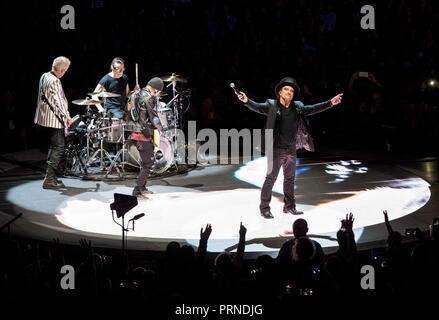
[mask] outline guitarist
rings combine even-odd
[[[43,74],[40,79],[39,84],[39,89],[37,105],[34,121],[35,123],[45,128],[50,138],[50,146],[47,159],[47,169],[45,178],[43,184],[43,189],[56,189],[65,187],[61,180],[56,179],[56,171],[65,150],[65,139],[68,127],[72,122],[68,109],[68,102],[65,96],[60,79],[64,76],[70,65],[70,60],[65,57],[61,56],[54,59],[52,66],[52,70]]]
[[[146,188],[146,184],[154,164],[154,152],[158,149],[160,138],[160,132],[164,131],[156,112],[159,94],[163,90],[164,84],[161,78],[155,77],[150,79],[146,87],[137,94],[132,96],[127,106],[127,121],[125,129],[129,134],[128,138],[136,147],[139,152],[142,162],[142,167],[137,179],[132,195],[137,197],[140,200],[150,200],[147,195],[154,193]]]

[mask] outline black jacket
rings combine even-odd
[[[157,107],[157,99],[149,93],[147,89],[143,89],[141,92],[133,94],[130,99],[127,106],[130,105],[130,111],[127,107],[126,114],[127,113],[125,130],[133,132],[142,132],[146,138],[152,138],[152,133],[154,129],[159,129],[162,133],[163,129],[156,111]]]
[[[300,101],[293,101],[295,107],[299,116],[296,140],[296,150],[303,148],[309,151],[313,151],[315,150],[311,135],[309,133],[305,121],[305,116],[309,116],[326,110],[333,107],[332,102],[330,100],[312,105],[305,105]],[[265,127],[265,129],[275,129],[277,120],[280,115],[278,100],[269,99],[264,103],[258,103],[249,99],[244,105],[251,110],[267,116]]]

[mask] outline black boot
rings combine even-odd
[[[284,207],[283,210],[284,213],[288,214],[299,215],[304,214],[304,212],[298,210],[294,207],[295,208],[288,208]]]
[[[62,181],[56,179],[56,175],[54,170],[53,169],[49,167],[47,170],[45,178],[43,184],[43,189],[53,189],[64,188],[65,186],[62,182]]]
[[[138,200],[151,200],[151,198],[147,197],[146,194],[148,194],[144,191],[145,190],[138,187],[135,187],[132,193],[133,196],[137,197]]]

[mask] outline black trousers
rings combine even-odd
[[[284,207],[288,209],[295,209],[296,207],[294,191],[296,164],[296,148],[284,149],[273,148],[273,154],[268,156],[268,165],[267,174],[262,188],[261,195],[260,210],[262,213],[270,210],[270,205],[272,194],[272,190],[279,173],[281,167],[283,168],[284,182],[283,180],[284,203]]]
[[[60,162],[63,157],[65,150],[65,142],[64,129],[46,128],[50,143],[49,151],[47,157],[47,164],[46,179],[52,180],[56,178],[56,172],[58,168]]]
[[[137,179],[135,189],[134,187],[133,195],[136,195],[140,193],[140,191],[144,189],[147,182],[147,180],[151,173],[151,170],[154,164],[154,147],[152,141],[143,141],[131,140],[135,145],[140,155],[142,162],[142,167]]]

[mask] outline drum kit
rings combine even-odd
[[[127,167],[138,169],[142,165],[140,155],[136,147],[126,138],[125,120],[113,117],[111,113],[106,113],[102,106],[107,98],[119,97],[120,94],[103,91],[89,93],[90,98],[75,100],[71,102],[77,106],[81,106],[81,112],[73,118],[66,141],[66,158],[64,174],[77,176],[82,175],[90,177],[94,174],[102,175],[104,173],[106,178],[116,171],[120,178],[125,177]],[[155,163],[151,173],[158,175],[162,174],[170,168],[184,162],[178,152],[177,142],[182,143],[178,138],[178,129],[182,129],[182,115],[189,109],[190,90],[183,90],[183,83],[187,83],[188,77],[173,74],[169,76],[161,77],[164,82],[169,82],[165,88],[172,88],[172,97],[167,103],[161,100],[170,95],[164,91],[158,96],[157,113],[163,129],[158,148],[155,154]],[[139,102],[146,89],[134,93],[129,97],[127,104]]]

